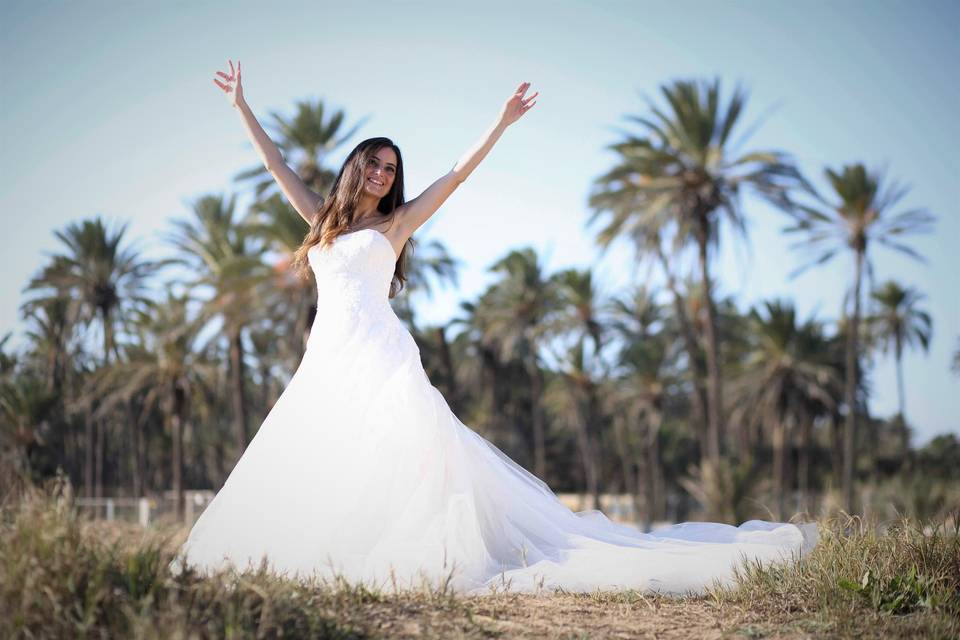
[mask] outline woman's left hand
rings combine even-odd
[[[523,82],[518,87],[516,91],[505,103],[501,111],[500,118],[500,122],[506,126],[511,124],[516,121],[536,103],[535,99],[539,92],[537,92],[528,97],[524,98],[524,95],[530,86],[530,82]]]

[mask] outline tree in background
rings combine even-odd
[[[926,297],[912,286],[905,288],[893,280],[884,283],[882,287],[871,294],[877,306],[876,312],[868,321],[884,354],[892,351],[895,357],[898,387],[899,414],[905,421],[905,399],[902,357],[904,348],[919,346],[927,353],[932,335],[932,320],[929,313],[919,308],[919,303]]]
[[[719,78],[709,81],[680,80],[660,87],[667,105],[664,109],[648,101],[649,115],[627,117],[644,128],[641,136],[630,134],[610,147],[618,156],[614,167],[596,180],[591,205],[613,215],[600,237],[637,237],[646,227],[668,231],[676,250],[695,247],[702,288],[707,367],[707,459],[716,466],[720,461],[724,431],[722,379],[716,309],[712,291],[711,260],[719,245],[721,221],[726,221],[736,232],[746,236],[745,220],[740,201],[741,190],[749,189],[782,209],[790,206],[789,192],[803,182],[788,156],[780,151],[740,152],[731,137],[746,104],[747,94],[738,87],[725,105],[721,104]]]
[[[328,155],[350,139],[364,123],[366,118],[345,132],[342,130],[346,116],[344,110],[336,110],[328,115],[328,109],[321,99],[314,102],[308,100],[296,102],[294,115],[288,118],[276,112],[271,112],[272,122],[266,126],[273,129],[272,139],[284,156],[285,161],[293,168],[307,187],[321,195],[328,194],[337,174],[325,165]],[[236,175],[234,181],[253,181],[256,199],[263,200],[265,194],[269,195],[279,188],[265,166],[259,164]]]
[[[743,371],[734,384],[738,418],[768,430],[773,451],[772,479],[776,518],[787,518],[786,495],[792,485],[793,475],[789,468],[791,435],[799,435],[804,448],[808,448],[813,421],[818,417],[810,411],[813,406],[832,407],[834,403],[833,391],[841,386],[839,377],[829,361],[829,351],[823,343],[822,328],[813,318],[799,324],[794,306],[785,300],[763,302],[763,310],[751,309],[750,316],[752,346],[743,365]]]
[[[859,329],[861,322],[861,291],[865,269],[872,281],[873,269],[869,251],[871,246],[876,243],[920,260],[921,256],[903,242],[904,235],[931,230],[935,217],[925,209],[917,208],[896,212],[892,211],[909,191],[895,182],[886,183],[880,173],[870,172],[861,164],[846,165],[839,173],[826,167],[825,174],[832,191],[832,201],[828,200],[809,184],[804,191],[812,200],[811,204],[798,203],[792,213],[795,224],[785,231],[803,236],[794,246],[814,252],[814,259],[795,271],[794,276],[811,266],[824,264],[840,252],[849,251],[853,254],[854,272],[851,286],[852,312],[845,308],[844,315],[850,318],[847,332],[845,402],[847,411],[843,450],[843,483],[844,501],[847,511],[853,513],[854,458],[858,415],[857,389],[860,356]]]
[[[64,253],[54,255],[38,276],[32,278],[24,291],[39,291],[39,295],[25,302],[20,309],[27,316],[44,306],[47,313],[63,314],[67,319],[55,316],[49,319],[68,325],[71,329],[94,326],[100,331],[102,339],[101,366],[108,366],[112,358],[119,357],[117,333],[129,324],[129,319],[134,310],[148,302],[147,291],[149,278],[166,263],[142,259],[137,249],[122,246],[127,223],[111,230],[99,216],[76,223],[70,223],[64,230],[53,232],[66,248]],[[103,420],[91,421],[86,421],[84,489],[87,496],[101,497],[103,493],[103,469],[105,425]],[[66,309],[54,310],[55,300],[68,301]],[[88,398],[91,409],[97,398]]]
[[[204,317],[221,320],[229,348],[230,392],[233,405],[233,424],[237,460],[245,449],[249,438],[247,431],[248,405],[245,385],[246,371],[244,336],[245,329],[255,318],[264,296],[260,285],[271,280],[269,269],[262,261],[263,246],[255,242],[250,228],[238,222],[235,207],[235,197],[226,200],[221,196],[210,195],[199,198],[192,206],[194,217],[188,220],[173,220],[174,231],[167,238],[180,252],[177,261],[191,269],[192,275],[184,284],[190,288],[209,287],[212,296],[205,301]]]
[[[481,311],[485,316],[484,339],[498,347],[497,357],[501,360],[516,360],[522,363],[529,380],[531,392],[531,414],[533,435],[534,473],[542,479],[546,473],[546,431],[541,398],[544,388],[540,350],[550,332],[548,317],[557,310],[559,303],[555,285],[544,273],[537,254],[530,248],[512,251],[492,265],[488,270],[500,274],[501,279],[491,288],[487,303]]]

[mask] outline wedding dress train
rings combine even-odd
[[[739,526],[691,521],[647,533],[611,521],[597,511],[574,513],[562,504],[546,485],[460,421],[425,374],[416,342],[389,305],[388,292],[397,258],[390,241],[374,228],[340,235],[329,247],[312,246],[307,256],[317,279],[318,309],[304,355],[294,375],[218,493],[198,519],[183,546],[183,559],[197,567],[215,570],[227,563],[243,568],[266,557],[273,570],[291,576],[334,575],[381,586],[418,586],[424,578],[435,585],[443,581],[460,593],[483,593],[494,585],[524,592],[559,587],[573,591],[626,588],[665,593],[701,592],[715,580],[727,584],[741,558],[763,561],[787,561],[817,544],[816,526],[751,520]]]

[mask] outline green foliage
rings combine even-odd
[[[903,517],[891,522],[867,521],[859,517],[839,516],[819,521],[820,539],[813,551],[796,563],[760,565],[748,562],[737,569],[738,583],[735,587],[717,589],[713,594],[716,599],[731,603],[767,603],[781,610],[815,612],[820,623],[834,635],[860,635],[871,628],[871,636],[915,637],[920,634],[938,637],[956,637],[960,632],[960,511],[953,511],[946,520],[925,522]],[[865,610],[885,614],[917,613],[904,621],[869,620]]]
[[[916,565],[912,565],[907,575],[895,575],[884,579],[877,576],[868,569],[859,582],[841,578],[837,584],[842,588],[860,595],[876,610],[894,614],[906,614],[921,608],[931,609],[936,608],[942,604],[936,589],[936,582],[928,577],[918,576]]]

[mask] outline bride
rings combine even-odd
[[[524,591],[558,587],[574,591],[629,588],[662,593],[700,592],[715,582],[729,583],[740,560],[776,561],[809,551],[817,541],[816,526],[751,520],[739,526],[691,521],[648,533],[610,521],[599,511],[573,513],[544,484],[459,420],[425,374],[417,344],[388,303],[402,284],[404,250],[409,238],[471,173],[506,129],[534,107],[537,92],[527,97],[529,82],[522,83],[503,105],[493,124],[452,169],[410,202],[403,200],[403,161],[398,147],[385,137],[362,141],[347,157],[326,199],[306,187],[260,126],[243,98],[240,65],[230,62],[230,74],[218,70],[216,82],[239,112],[258,153],[291,204],[311,226],[297,257],[312,269],[317,283],[317,312],[304,354],[292,378],[216,496],[196,522],[177,558],[202,570],[215,570],[230,564],[242,569],[266,560],[272,570],[293,577],[341,577],[375,586],[445,584],[462,593],[483,593],[495,587]]]

